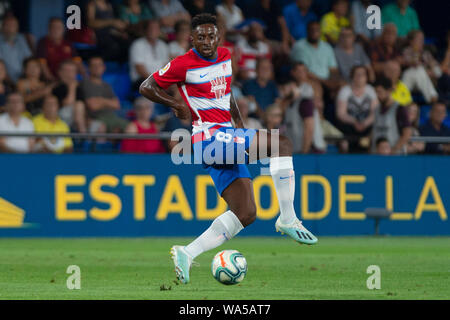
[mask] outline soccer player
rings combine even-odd
[[[312,244],[317,243],[317,238],[305,228],[297,217],[293,205],[295,189],[295,180],[292,156],[292,144],[285,136],[279,135],[279,147],[277,151],[272,150],[270,134],[261,130],[245,129],[237,106],[231,96],[231,80],[232,72],[230,52],[226,48],[218,47],[219,35],[215,16],[204,13],[195,16],[192,20],[192,29],[191,38],[194,48],[169,62],[166,66],[150,75],[140,86],[140,93],[145,97],[155,102],[171,107],[177,117],[183,119],[188,118],[190,112],[193,122],[192,138],[194,150],[194,157],[201,155],[203,166],[211,176],[217,190],[227,203],[229,210],[215,219],[207,230],[187,246],[172,246],[171,251],[177,277],[182,283],[189,283],[189,273],[193,260],[202,253],[217,247],[235,236],[256,219],[256,209],[251,178],[246,164],[249,160],[249,150],[267,150],[270,157],[270,170],[274,183],[280,206],[280,215],[275,224],[276,230],[288,235],[299,243]],[[177,85],[185,103],[181,103],[164,91],[173,84]],[[229,164],[230,158],[236,162]],[[224,159],[216,160],[221,157],[222,151]],[[242,162],[235,160],[245,158]],[[216,150],[208,155],[211,149]],[[215,162],[211,163],[212,157]]]

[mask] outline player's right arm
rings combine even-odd
[[[186,104],[178,102],[175,98],[169,95],[165,90],[172,85],[181,83],[185,81],[186,73],[187,70],[185,61],[183,61],[183,56],[180,56],[171,61],[163,68],[155,72],[146,79],[141,85],[139,91],[146,98],[153,101],[170,107],[178,118],[183,119],[189,118],[190,112]]]
[[[167,93],[164,89],[160,87],[151,74],[141,85],[139,91],[144,97],[150,100],[163,105],[169,106],[174,112],[177,117],[181,119],[188,119],[190,115],[190,112],[188,108],[184,103],[180,103],[174,98]]]

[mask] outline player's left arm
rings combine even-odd
[[[244,126],[242,118],[234,96],[232,92],[229,94],[231,95],[230,100],[230,112],[236,128],[244,128]]]

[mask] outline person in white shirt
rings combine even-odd
[[[223,3],[216,6],[216,11],[218,15],[219,19],[221,19],[225,24],[225,26],[228,31],[233,29],[233,28],[244,20],[243,14],[240,8],[234,4],[235,0],[223,0]]]
[[[32,121],[22,116],[22,114],[25,110],[25,106],[23,98],[19,93],[12,93],[7,97],[6,106],[6,113],[0,115],[0,131],[4,132],[25,133],[34,133],[34,127]],[[0,137],[0,152],[23,153],[29,153],[33,148],[34,142],[34,138],[24,137]]]
[[[160,27],[157,20],[150,20],[146,23],[145,30],[145,36],[134,41],[130,48],[130,77],[136,88],[151,74],[161,68],[169,62],[169,49],[167,44],[163,41],[159,39],[160,31]]]
[[[175,40],[169,43],[169,51],[170,59],[174,59],[176,57],[184,54],[189,50],[190,46],[190,40],[191,28],[190,23],[184,20],[179,20],[175,25]]]

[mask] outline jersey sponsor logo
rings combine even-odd
[[[220,99],[224,97],[225,95],[227,84],[225,77],[226,76],[219,76],[212,80],[210,80],[211,86],[211,93],[212,91],[215,95],[216,99]]]
[[[170,67],[170,62],[166,64],[166,66],[159,70],[159,75],[162,76]]]

